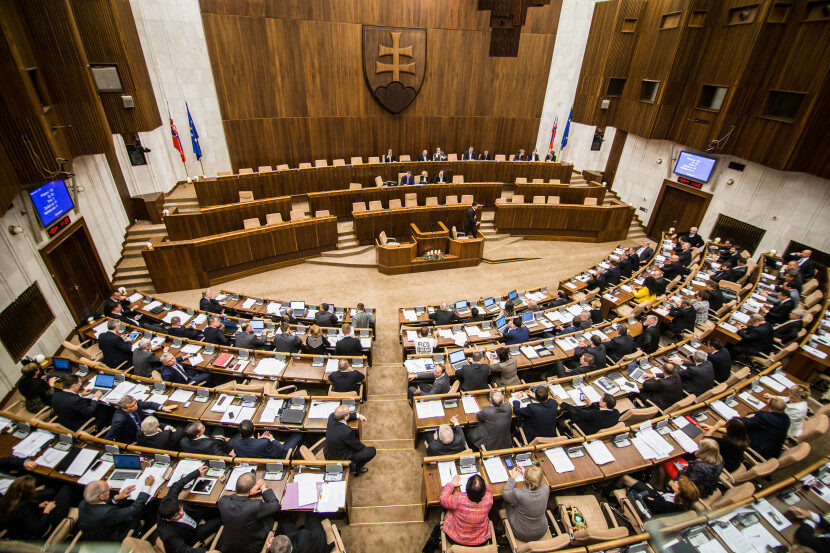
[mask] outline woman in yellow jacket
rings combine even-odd
[[[649,303],[655,299],[656,295],[653,291],[656,287],[656,282],[653,276],[647,276],[644,280],[643,285],[633,293],[635,299],[640,303]]]

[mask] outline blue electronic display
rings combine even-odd
[[[685,151],[681,151],[674,169],[674,173],[703,183],[708,182],[717,159],[702,156]]]
[[[57,220],[74,207],[74,203],[63,180],[55,180],[29,191],[29,195],[33,203],[39,219],[44,227],[48,226]]]

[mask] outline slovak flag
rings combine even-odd
[[[173,121],[172,116],[168,110],[169,117],[172,136],[173,147],[179,152],[181,159],[183,163],[186,161],[185,154],[182,147],[177,129]]]
[[[558,122],[558,115],[556,115],[554,123],[553,122],[552,133],[549,148],[551,152],[554,148],[554,142],[557,130]]]

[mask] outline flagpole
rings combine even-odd
[[[200,164],[200,166],[202,170],[202,176],[206,175],[205,174],[205,171],[202,163],[200,157],[198,160]]]

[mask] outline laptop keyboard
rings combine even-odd
[[[115,470],[111,476],[109,480],[125,480],[137,477],[141,474],[141,471],[135,470]]]

